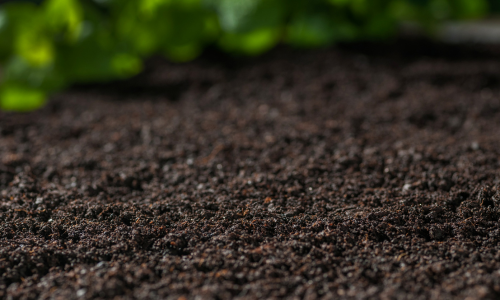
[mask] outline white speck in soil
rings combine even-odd
[[[86,289],[79,289],[76,294],[78,298],[79,297],[83,297],[85,295],[86,291]]]

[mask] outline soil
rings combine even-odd
[[[333,49],[302,51],[281,48],[256,59],[222,59],[214,52],[188,64],[175,64],[153,59],[144,75],[122,83],[81,86],[55,96],[45,108],[28,114],[0,113],[0,299],[74,299],[78,298],[151,299],[497,299],[500,295],[500,59],[499,49],[414,43],[405,44],[344,46]]]

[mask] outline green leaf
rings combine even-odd
[[[34,110],[44,105],[46,100],[46,96],[45,93],[38,89],[23,86],[11,85],[7,85],[0,88],[0,109],[8,111],[17,111],[21,112]]]
[[[114,72],[117,76],[122,77],[127,77],[132,76],[138,73],[142,70],[142,62],[137,56],[127,53],[118,53],[113,56],[111,61],[111,65]]]
[[[38,30],[34,29],[28,30],[26,26],[22,28],[24,29],[18,30],[15,42],[15,46],[16,52],[32,65],[36,67],[42,67],[51,64],[54,60],[55,55],[54,50],[53,43],[50,38],[43,33]]]
[[[202,41],[204,39],[203,35],[206,23],[205,20],[207,16],[206,12],[200,9],[186,9],[182,7],[172,7],[169,11],[164,13],[163,18],[168,18],[170,23],[168,34],[165,38],[164,44],[183,46],[181,45],[191,44]]]
[[[413,3],[413,1],[409,1],[395,0],[396,1],[392,1],[388,7],[388,13],[393,17],[398,20],[402,21],[406,20],[407,21],[414,21],[418,19],[418,11],[421,7],[416,7]]]
[[[364,30],[364,35],[368,38],[380,39],[385,38],[391,36],[395,34],[397,28],[397,24],[395,19],[388,15],[384,15],[381,13],[373,16],[366,23],[363,28]]]
[[[82,8],[77,0],[47,0],[45,3],[45,15],[46,21],[49,27],[56,32],[62,31],[66,31],[66,36],[69,41],[74,41],[79,38],[82,26],[83,15]]]
[[[439,20],[443,20],[451,17],[452,13],[452,8],[447,0],[434,0],[428,4],[429,10],[433,17]]]
[[[102,44],[95,42],[95,39],[88,39],[78,43],[74,47],[68,46],[62,47],[59,49],[56,63],[56,68],[66,75],[71,81],[79,81],[86,82],[94,80],[98,81],[111,79],[117,75],[113,66],[114,51],[110,49],[106,49]]]
[[[273,28],[277,27],[283,23],[287,12],[287,3],[282,0],[207,0],[206,3],[210,6],[214,7],[218,14],[221,27],[224,31],[234,33],[246,33],[264,28]]]
[[[143,0],[138,2],[140,12],[145,15],[150,16],[154,15],[160,10],[164,7],[170,5],[175,5],[190,9],[196,9],[200,7],[200,0],[184,0],[180,1],[176,0]]]
[[[48,34],[44,17],[40,9],[33,4],[23,3],[11,3],[4,6],[3,11],[8,22],[3,25],[6,26],[7,34],[0,39],[0,46],[4,43],[3,38],[7,43],[11,45],[7,46],[12,51],[11,55],[17,55],[21,56],[33,66],[39,67],[51,64],[54,59],[54,49],[52,37]]]
[[[327,1],[336,6],[346,6],[351,3],[351,0],[329,0]]]
[[[186,45],[173,46],[175,45],[168,47],[165,51],[165,55],[170,59],[175,62],[184,62],[189,61],[195,58],[201,54],[202,48],[200,45],[196,44],[184,44]]]
[[[215,8],[219,16],[220,24],[224,31],[235,32],[239,31],[245,26],[245,22],[249,22],[245,18],[252,14],[256,9],[260,1],[256,0],[207,0],[206,3],[210,6]]]
[[[335,41],[355,39],[357,31],[353,24],[344,20],[334,19],[335,15],[329,15],[326,13],[303,13],[295,17],[291,22],[287,30],[286,41],[287,42],[293,45],[303,47],[316,47],[329,44]]]
[[[280,30],[273,28],[263,28],[265,29],[256,30],[249,33],[227,33],[221,37],[219,43],[220,47],[229,52],[240,53],[247,55],[258,55],[272,48],[279,42]]]
[[[488,9],[488,5],[487,1],[483,0],[477,0],[473,1],[467,0],[456,0],[452,2],[455,7],[456,5],[456,18],[463,19],[471,19],[478,18],[483,16],[487,13]]]
[[[423,7],[427,6],[431,1],[434,1],[432,0],[406,0],[408,3]]]
[[[169,0],[143,0],[138,2],[140,13],[141,13],[149,17],[150,17],[155,14],[155,13],[160,7],[165,5],[171,1]]]
[[[12,51],[12,42],[13,38],[12,29],[10,25],[9,27],[9,19],[6,11],[5,10],[0,8],[0,61],[5,59]]]
[[[2,9],[0,9],[0,34],[4,33],[7,29],[8,17],[6,11]]]
[[[356,15],[360,16],[364,16],[369,15],[371,11],[370,12],[371,7],[372,9],[373,3],[370,3],[376,0],[351,0],[351,11]]]
[[[29,86],[33,88],[38,88],[47,91],[54,91],[64,86],[65,81],[61,75],[55,70],[53,65],[49,65],[41,67],[34,67],[21,57],[15,56],[8,61],[4,69],[4,75],[3,82],[21,84],[24,86]]]
[[[130,45],[134,51],[141,55],[150,55],[159,48],[163,41],[158,37],[165,37],[168,33],[168,28],[172,25],[168,18],[164,19],[157,15],[152,15],[144,16],[137,13],[137,7],[132,3],[125,6],[117,18],[115,26],[118,38],[126,44]]]

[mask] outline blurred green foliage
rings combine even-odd
[[[207,45],[216,44],[222,49],[230,53],[249,55],[257,55],[270,49],[281,42],[300,47],[319,47],[342,41],[381,39],[393,35],[401,21],[416,21],[431,30],[437,22],[448,19],[464,19],[482,17],[493,6],[486,0],[238,0],[46,0],[37,5],[29,1],[13,1],[0,6],[0,109],[26,111],[43,105],[46,96],[72,83],[109,80],[129,77],[141,71],[143,59],[154,54],[161,54],[174,61],[182,62],[191,60],[198,56]]]

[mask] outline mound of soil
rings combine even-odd
[[[44,109],[28,114],[0,113],[0,299],[65,299],[90,298],[141,299],[331,299],[335,298],[426,299],[497,299],[500,295],[500,51],[426,44],[396,45],[384,46],[359,46],[303,52],[281,48],[257,59],[221,60],[211,53],[192,63],[179,65],[153,60],[148,72],[126,83],[79,87],[55,97]]]

